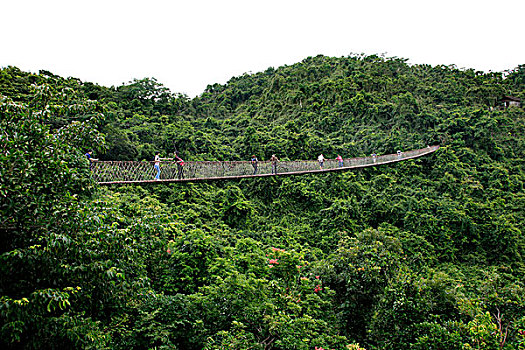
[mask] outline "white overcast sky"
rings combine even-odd
[[[154,77],[174,93],[183,93],[193,97],[202,93],[208,84],[226,83],[231,77],[296,63],[307,57],[320,54],[339,57],[354,53],[377,54],[408,59],[410,63],[442,64],[485,71],[504,71],[525,63],[525,0],[345,0],[185,0],[0,0],[0,67],[15,66],[25,71],[36,72],[42,68],[64,77],[72,77],[106,86],[117,86],[137,78]]]

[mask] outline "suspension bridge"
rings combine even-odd
[[[436,151],[440,146],[429,146],[425,148],[390,154],[365,157],[343,159],[342,163],[334,159],[326,159],[321,170],[318,160],[278,161],[273,168],[271,161],[258,161],[256,174],[250,161],[194,161],[184,162],[184,166],[174,161],[160,161],[160,167],[161,171],[159,180],[155,179],[157,172],[154,167],[154,162],[146,161],[96,161],[92,163],[93,178],[101,185],[126,184],[189,182],[227,180],[273,176],[294,175],[343,171],[354,169],[383,165],[421,157]]]

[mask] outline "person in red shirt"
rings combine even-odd
[[[175,159],[177,163],[177,178],[180,179],[184,179],[184,162],[176,153],[175,155]]]
[[[339,165],[339,167],[343,167],[343,159],[338,153],[336,160],[338,161]]]

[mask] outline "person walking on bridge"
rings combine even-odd
[[[85,155],[89,162],[91,172],[92,171],[93,171],[94,166],[94,162],[99,160],[92,157],[93,151],[94,150],[89,150]]]
[[[279,160],[274,153],[271,158],[270,158],[272,170],[272,174],[277,174],[277,164]]]
[[[324,163],[325,159],[323,155],[324,154],[320,154],[318,157],[318,159],[319,165],[321,170],[323,170]]]
[[[336,160],[338,161],[339,167],[343,167],[344,163],[343,164],[343,159],[338,153]]]
[[[177,178],[180,179],[184,179],[184,162],[176,153],[175,155],[175,159],[177,163]]]
[[[160,152],[156,152],[155,154],[154,161],[154,168],[157,172],[155,178],[155,180],[159,180],[160,178],[160,160],[161,160],[160,156]]]
[[[254,170],[253,175],[256,175],[257,174],[258,164],[258,160],[256,156],[254,155],[252,155],[251,160],[251,164]]]
[[[160,152],[157,151],[155,154],[154,161],[154,168],[157,172],[155,178],[155,180],[159,180],[161,171],[160,170],[160,161],[163,160],[173,160],[170,158],[161,158],[160,156]]]

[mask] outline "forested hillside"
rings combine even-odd
[[[374,56],[327,57],[318,55],[292,65],[232,78],[226,85],[215,84],[193,99],[170,91],[154,78],[144,78],[116,87],[106,87],[41,71],[35,75],[10,66],[0,70],[0,238],[0,347],[8,349],[422,349],[525,349],[525,191],[525,114],[522,107],[503,108],[506,95],[525,100],[525,64],[504,73],[488,73],[448,66],[410,65],[403,59]],[[252,154],[265,161],[274,153],[281,159],[314,159],[322,152],[327,158],[364,156],[420,148],[430,145],[442,146],[433,155],[386,166],[342,173],[250,179],[212,183],[100,187],[93,181],[85,154],[91,148],[100,160],[152,160],[156,151],[167,157],[176,152],[186,160],[248,160]]]

